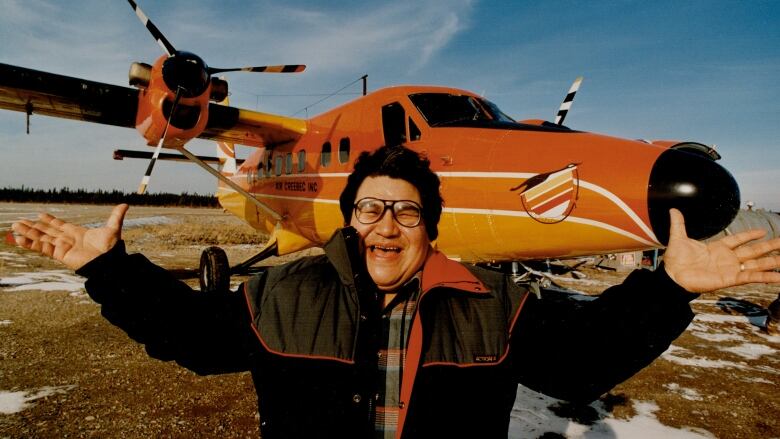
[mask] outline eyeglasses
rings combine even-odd
[[[416,202],[409,200],[386,200],[368,197],[361,199],[354,204],[354,213],[359,223],[367,225],[377,223],[384,215],[386,210],[390,210],[395,221],[400,225],[411,228],[419,225],[422,219],[421,214],[422,207]]]

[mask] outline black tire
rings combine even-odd
[[[229,291],[230,283],[230,268],[226,253],[219,247],[213,246],[205,249],[201,255],[199,272],[200,288],[202,292],[214,292],[221,291],[225,292]]]

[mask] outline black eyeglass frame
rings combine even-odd
[[[378,223],[384,216],[387,210],[390,210],[393,220],[398,224],[404,227],[411,228],[417,227],[422,223],[423,215],[422,216],[423,208],[419,203],[412,200],[389,200],[372,197],[364,197],[353,204],[353,214],[359,223],[366,225]],[[378,214],[376,220],[369,222],[362,221],[360,218],[360,212],[358,209],[358,205],[365,200],[375,200],[384,203],[384,208],[380,214]],[[412,225],[409,225],[401,223],[396,216],[395,205],[402,202],[409,203],[418,208],[419,214],[416,223]]]

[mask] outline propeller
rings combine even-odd
[[[216,68],[210,67],[196,54],[189,52],[177,50],[171,43],[146,15],[134,0],[128,0],[136,15],[167,55],[162,65],[162,78],[169,90],[176,90],[176,96],[164,130],[138,190],[139,195],[145,193],[152,170],[165,140],[172,117],[181,98],[192,98],[200,96],[208,89],[211,82],[211,75],[217,73],[239,71],[265,73],[297,73],[305,70],[306,65],[282,65],[228,68]]]
[[[190,97],[199,96],[208,86],[211,75],[217,73],[240,71],[262,73],[296,73],[304,71],[307,66],[298,64],[228,68],[218,68],[210,67],[198,56],[190,52],[178,51],[146,15],[134,0],[128,0],[135,13],[169,58],[163,64],[163,78],[170,89],[175,89],[179,86],[183,88],[184,96]]]
[[[562,125],[565,118],[568,112],[571,107],[575,95],[578,90],[583,79],[583,77],[581,76],[576,78],[574,82],[570,88],[564,100],[559,108],[558,112],[556,116],[555,124]]]
[[[127,0],[133,8],[135,13],[144,25],[149,31],[168,56],[172,56],[176,51],[172,44],[168,41],[162,33],[148,18],[134,0]]]
[[[238,71],[270,73],[296,73],[304,71],[307,65],[277,65],[275,66],[262,66],[252,67],[230,68],[216,68],[208,67],[207,71],[211,74],[217,73]]]

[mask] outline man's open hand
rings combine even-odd
[[[24,248],[32,250],[53,258],[63,263],[70,268],[76,270],[95,258],[111,249],[121,238],[122,223],[128,208],[128,204],[120,204],[114,208],[105,225],[99,228],[87,228],[62,221],[46,213],[39,214],[39,220],[35,222],[23,220],[13,223],[12,229],[16,235],[15,240],[18,245]]]
[[[752,283],[780,283],[780,274],[776,271],[780,266],[780,256],[769,254],[780,249],[780,237],[768,241],[749,243],[764,236],[764,230],[751,230],[731,235],[709,243],[704,243],[688,238],[683,216],[677,209],[670,209],[671,222],[669,242],[664,257],[665,270],[673,280],[688,291],[695,292],[705,292],[737,285]]]

